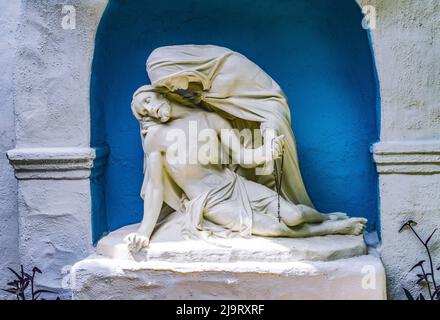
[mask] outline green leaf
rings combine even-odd
[[[409,220],[403,224],[399,230],[399,233],[403,231],[404,230],[409,229],[409,228],[417,225],[417,222],[416,222],[412,220]]]

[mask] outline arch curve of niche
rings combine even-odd
[[[227,47],[243,54],[260,66],[278,82],[288,97],[292,118],[292,125],[297,142],[301,170],[307,190],[315,205],[320,211],[343,211],[353,216],[362,216],[369,219],[369,230],[376,230],[378,222],[378,197],[377,174],[369,146],[378,140],[378,112],[380,102],[374,63],[367,31],[362,28],[362,11],[354,0],[331,2],[326,0],[270,1],[253,1],[251,7],[247,1],[227,1],[223,0],[205,1],[199,0],[188,3],[180,1],[109,1],[97,31],[92,69],[90,98],[91,116],[91,145],[97,153],[91,177],[93,238],[95,242],[105,233],[141,220],[143,208],[139,193],[143,176],[143,156],[137,122],[131,113],[130,104],[133,92],[140,86],[149,82],[145,69],[145,60],[152,50],[160,46],[175,44],[213,44]]]

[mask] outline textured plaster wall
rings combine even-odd
[[[416,297],[420,291],[420,287],[414,284],[418,279],[415,273],[420,273],[420,269],[416,269],[417,272],[408,272],[419,260],[428,260],[423,247],[412,233],[408,231],[397,233],[403,222],[412,219],[419,223],[416,229],[425,240],[434,229],[440,226],[440,175],[404,175],[392,174],[380,176],[382,224],[382,250],[381,255],[387,274],[389,299],[406,299],[402,287],[408,288]],[[440,267],[440,247],[439,234],[435,234],[430,242],[435,268]],[[429,269],[429,265],[426,261],[425,268]],[[427,290],[422,292],[427,297]]]
[[[6,155],[7,150],[14,148],[15,142],[14,110],[13,105],[13,87],[14,57],[16,45],[15,34],[19,15],[20,5],[20,1],[0,1],[0,47],[0,84],[0,95],[1,99],[0,106],[0,288],[5,287],[7,281],[11,279],[11,273],[5,268],[10,267],[16,268],[19,264],[18,249],[18,238],[17,185],[12,168],[8,162]],[[11,296],[1,291],[0,291],[0,300]]]
[[[398,234],[398,230],[402,223],[409,219],[418,220],[420,233],[426,239],[433,229],[440,226],[440,175],[435,167],[439,155],[431,148],[440,144],[440,2],[436,0],[415,1],[411,0],[372,0],[360,2],[375,6],[377,13],[377,29],[371,31],[379,78],[382,102],[381,127],[381,142],[388,143],[406,144],[408,150],[424,150],[423,144],[429,144],[431,149],[419,153],[413,152],[412,161],[418,162],[412,174],[398,173],[382,174],[379,179],[381,206],[382,245],[382,258],[387,271],[389,298],[404,298],[402,287],[412,288],[412,292],[418,292],[413,275],[408,273],[414,263],[426,258],[421,245],[417,243],[415,237],[409,232]],[[438,233],[431,241],[434,256],[438,267],[440,261],[439,238]],[[420,158],[429,159],[424,163]],[[397,164],[401,167],[406,164]],[[397,151],[391,148],[391,152]]]
[[[78,147],[88,148],[90,144],[90,127],[89,100],[90,72],[97,26],[106,4],[103,0],[80,1],[74,0],[69,2],[76,10],[76,25],[74,29],[64,29],[62,25],[64,1],[52,0],[44,1],[24,0],[15,2],[21,3],[19,25],[16,35],[17,51],[15,58],[15,113],[16,147],[9,155],[16,154],[32,174],[19,180],[18,187],[19,254],[21,262],[30,271],[35,265],[44,271],[39,277],[39,286],[57,291],[62,298],[70,298],[69,290],[62,289],[63,273],[74,263],[88,255],[92,251],[91,228],[91,219],[90,184],[87,176],[78,177],[74,176],[82,162],[87,160],[78,155]],[[63,170],[58,168],[57,161],[61,164],[69,163]],[[62,156],[58,148],[64,148],[66,155]],[[33,154],[41,160],[35,161]],[[65,156],[72,161],[60,158]],[[33,148],[31,153],[28,148]]]
[[[381,140],[401,140],[440,139],[440,66],[439,62],[440,52],[440,2],[436,0],[425,0],[421,1],[407,0],[362,0],[361,4],[370,4],[376,7],[378,18],[377,29],[371,32],[379,76],[382,105],[382,117]]]
[[[20,93],[16,95],[16,105],[17,147],[21,148],[26,147],[88,147],[90,142],[89,105],[89,78],[96,24],[89,21],[90,17],[94,17],[102,8],[104,1],[69,1],[69,5],[73,5],[76,9],[76,28],[72,30],[62,28],[62,14],[63,1],[52,0],[48,1],[22,1],[21,21],[17,37],[19,48],[17,58],[16,91]]]

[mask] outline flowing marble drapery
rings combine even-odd
[[[257,65],[242,55],[229,49],[211,45],[176,45],[157,48],[152,52],[147,61],[147,72],[153,86],[165,88],[170,91],[183,90],[191,90],[190,83],[200,83],[201,91],[194,92],[199,102],[230,120],[234,127],[240,129],[252,127],[256,124],[263,131],[267,129],[275,129],[278,134],[283,134],[286,140],[285,151],[284,172],[285,176],[281,189],[281,195],[287,200],[295,204],[313,205],[306,191],[301,175],[299,166],[295,140],[291,127],[290,110],[286,98],[279,85]],[[273,189],[274,181],[271,175],[253,177],[254,180]],[[247,178],[251,176],[245,169],[241,168]]]

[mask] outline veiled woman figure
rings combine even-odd
[[[294,135],[291,128],[290,110],[286,98],[279,85],[265,72],[261,68],[241,54],[226,48],[212,45],[176,45],[157,48],[152,52],[147,61],[147,72],[153,86],[180,94],[179,99],[189,99],[219,114],[230,121],[233,126],[240,130],[244,128],[259,128],[264,138],[269,129],[275,130],[275,135],[285,135],[284,166],[284,176],[280,190],[282,197],[292,203],[314,207],[306,191],[300,171]],[[238,174],[274,189],[275,184],[272,172],[267,172],[262,175],[255,174],[255,170],[239,168]],[[249,147],[255,139],[245,139],[244,146]]]

